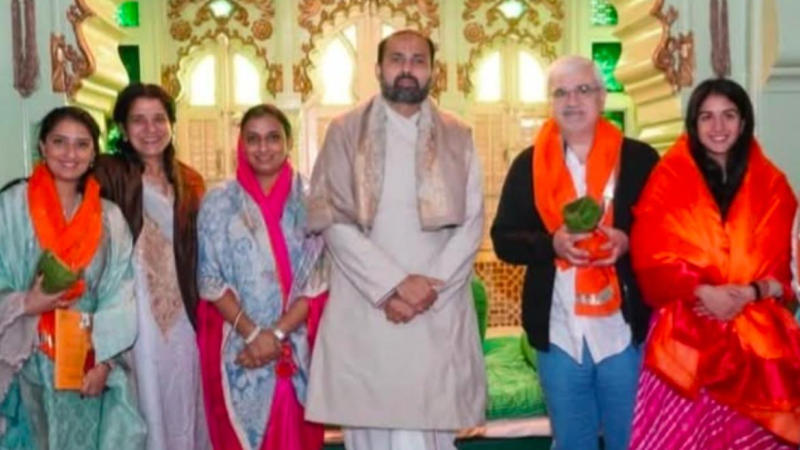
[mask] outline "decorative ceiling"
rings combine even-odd
[[[271,63],[267,54],[267,43],[273,33],[273,21],[275,12],[272,0],[209,0],[203,1],[179,0],[169,0],[168,7],[169,33],[178,45],[174,64],[165,64],[162,68],[162,85],[176,97],[181,88],[177,75],[179,61],[205,42],[215,39],[222,35],[229,39],[239,41],[242,45],[252,48],[258,58],[262,60],[268,73],[265,89],[273,95],[283,90],[282,81],[282,65]]]
[[[540,55],[548,61],[553,61],[557,55],[557,46],[563,35],[563,23],[565,16],[563,0],[466,0],[462,14],[463,24],[463,34],[469,48],[467,62],[458,65],[458,88],[465,94],[469,94],[473,88],[470,78],[482,53],[498,41],[513,41],[538,50]]]
[[[437,3],[433,0],[301,0],[299,4],[298,24],[308,33],[301,45],[301,59],[293,68],[293,90],[300,94],[304,102],[313,90],[313,83],[310,76],[310,71],[314,66],[312,56],[327,26],[333,25],[338,17],[348,17],[355,12],[364,13],[375,10],[393,17],[403,17],[407,27],[415,29],[430,37],[434,42],[438,41],[436,34],[440,23]],[[440,81],[439,77],[446,77],[446,67],[438,63],[434,85],[433,94],[437,95],[442,87],[446,87],[446,79]]]

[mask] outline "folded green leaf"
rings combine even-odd
[[[37,265],[37,272],[43,274],[42,288],[45,293],[54,293],[59,292],[69,287],[78,280],[79,274],[74,272],[62,261],[54,254],[50,251],[46,249],[41,256]]]
[[[580,232],[589,232],[595,229],[601,220],[603,211],[601,205],[591,197],[587,196],[583,196],[565,205],[562,212],[567,229],[571,232],[579,233]]]

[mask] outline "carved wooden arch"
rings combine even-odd
[[[409,27],[414,28],[435,41],[434,33],[439,26],[438,4],[432,0],[302,0],[299,4],[298,24],[309,34],[300,46],[302,57],[299,62],[293,66],[293,90],[301,95],[302,102],[307,100],[313,89],[310,72],[314,65],[312,56],[326,27],[335,24],[338,17],[349,17],[356,11],[363,13],[371,9],[387,11],[391,17],[399,17],[404,19]],[[435,65],[435,77],[431,95],[437,96],[446,86],[446,66],[438,61]]]
[[[273,97],[283,90],[283,70],[282,65],[270,62],[265,43],[272,35],[273,31],[272,23],[275,13],[272,0],[228,0],[233,7],[231,16],[220,18],[213,16],[209,7],[211,0],[204,1],[194,13],[194,18],[190,22],[181,16],[181,12],[189,5],[193,3],[189,0],[169,0],[167,16],[170,22],[170,35],[178,42],[182,43],[176,52],[176,63],[162,66],[161,77],[161,85],[175,98],[180,94],[181,86],[178,76],[181,61],[202,45],[223,35],[230,40],[235,40],[254,51],[257,58],[262,61],[267,72],[265,88]],[[251,12],[258,12],[258,18],[251,20]],[[204,25],[212,25],[203,32]]]
[[[656,0],[649,13],[658,20],[661,25],[661,36],[659,42],[652,55],[653,62],[656,68],[663,72],[675,92],[684,87],[692,86],[695,66],[694,39],[692,31],[673,35],[672,26],[678,18],[678,12],[674,6],[669,6],[666,11],[663,10],[664,0]]]
[[[615,73],[616,78],[623,84],[636,109],[635,122],[639,130],[637,137],[660,149],[668,148],[683,131],[683,122],[680,89],[693,83],[695,64],[695,54],[693,37],[691,33],[673,35],[672,28],[680,12],[672,5],[664,11],[664,0],[650,0],[649,5],[638,0],[610,0],[618,10],[619,23],[615,32],[624,48]]]
[[[500,8],[504,0],[469,0],[465,3],[462,15],[464,22],[463,34],[470,48],[467,63],[459,64],[457,68],[458,80],[458,89],[466,95],[470,94],[473,89],[471,77],[480,56],[487,50],[499,42],[512,41],[528,45],[531,49],[538,48],[541,56],[551,62],[557,57],[556,45],[563,36],[563,22],[565,14],[562,0],[533,0],[526,2],[527,8],[518,18],[508,18],[502,12]],[[478,19],[479,11],[482,18]],[[547,12],[547,19],[543,18]]]
[[[75,0],[75,4],[69,6],[67,12],[67,18],[72,26],[78,49],[67,43],[64,34],[51,33],[50,45],[51,67],[51,82],[53,91],[59,93],[66,93],[70,99],[74,100],[75,95],[82,85],[82,81],[94,73],[96,69],[96,63],[81,26],[85,20],[95,15],[85,0]]]

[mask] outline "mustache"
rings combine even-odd
[[[561,111],[561,115],[567,116],[579,114],[583,113],[583,110],[578,108],[566,108]]]
[[[395,78],[393,85],[396,88],[400,87],[398,83],[402,80],[412,80],[415,84],[415,88],[419,88],[420,84],[418,79],[413,76],[409,74],[402,74]]]

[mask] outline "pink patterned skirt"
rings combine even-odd
[[[713,400],[705,391],[701,391],[700,396],[694,401],[679,394],[652,372],[644,368],[640,377],[637,395],[630,449],[654,450],[662,449],[713,450],[748,449],[756,450],[769,449],[789,449],[796,450],[796,447],[780,439],[776,435],[734,410]]]

